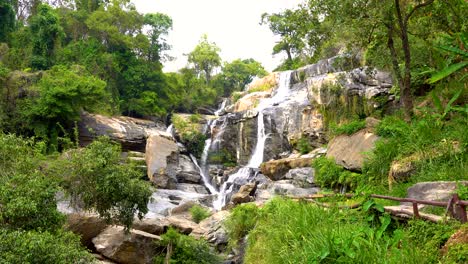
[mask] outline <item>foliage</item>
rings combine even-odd
[[[230,215],[228,219],[223,223],[229,235],[230,242],[229,242],[232,246],[236,246],[240,240],[244,237],[254,228],[256,223],[259,216],[260,211],[257,206],[253,203],[248,203],[239,205],[232,210]]]
[[[336,165],[336,164],[333,158],[320,157],[315,159],[312,163],[312,165],[315,169],[315,181],[322,187],[335,188],[335,189],[344,187],[345,188],[356,188],[360,181],[361,175],[344,169],[343,167]]]
[[[221,149],[220,151],[214,153],[210,153],[209,159],[210,163],[217,164],[221,164],[226,167],[235,167],[237,164],[237,160],[235,156],[232,153],[225,149]]]
[[[199,223],[210,216],[210,214],[209,210],[197,204],[190,208],[190,212],[192,217],[192,220],[197,223]]]
[[[4,42],[8,39],[8,35],[13,31],[16,23],[15,14],[11,1],[7,0],[1,0],[0,3],[0,17],[3,17],[2,18],[0,22],[0,42]]]
[[[175,229],[169,228],[165,234],[161,236],[162,241],[157,244],[166,247],[167,252],[166,258],[168,258],[169,262],[166,262],[164,255],[158,256],[154,259],[154,263],[171,263],[192,264],[211,264],[220,263],[220,259],[217,255],[213,253],[209,246],[207,242],[203,240],[196,240],[195,238],[178,233]]]
[[[10,263],[14,264],[29,263],[59,264],[80,263],[92,263],[94,259],[92,255],[85,249],[81,247],[79,236],[67,231],[59,230],[53,232],[47,231],[12,231],[0,229],[0,258],[2,263]]]
[[[47,69],[53,65],[53,59],[57,48],[60,46],[61,39],[63,36],[63,30],[59,22],[59,18],[57,12],[48,5],[46,4],[40,4],[37,8],[37,14],[31,18],[30,23],[32,46],[31,68],[42,70]]]
[[[445,36],[445,41],[444,45],[437,46],[438,49],[448,54],[448,59],[447,57],[446,62],[451,64],[436,72],[432,76],[428,81],[430,83],[435,83],[444,79],[458,72],[462,72],[462,70],[468,66],[468,52],[466,51],[466,47],[468,44],[468,36],[466,32],[457,34],[456,36]],[[466,77],[466,73],[461,79],[462,80]],[[458,56],[461,59],[457,59]]]
[[[81,207],[85,210],[94,210],[102,217],[111,222],[121,224],[130,229],[136,214],[141,219],[148,211],[147,206],[151,192],[150,187],[148,183],[140,180],[140,172],[135,168],[121,162],[120,157],[121,150],[119,146],[110,142],[108,138],[103,137],[96,140],[84,149],[68,151],[64,158],[58,160],[48,168],[50,174],[55,176],[62,181],[62,185],[65,190],[70,196],[74,206]]]
[[[0,205],[0,228],[31,230],[53,230],[62,225],[64,218],[57,210],[56,205],[55,194],[59,190],[58,182],[45,176],[39,170],[39,166],[44,157],[42,153],[44,145],[40,143],[36,144],[31,140],[27,140],[10,135],[0,134],[0,152],[1,156],[0,165]]]
[[[457,194],[458,194],[460,199],[463,200],[468,200],[468,186],[465,185],[460,183],[457,183]]]
[[[246,85],[247,85],[253,81],[254,77],[264,77],[267,73],[260,63],[252,59],[237,59],[230,62],[225,62],[222,68],[222,72],[219,77],[223,79],[223,95],[227,96],[231,94],[235,91],[242,91]]]
[[[255,227],[249,234],[245,263],[380,263],[384,258],[386,263],[426,263],[424,252],[417,247],[412,247],[412,241],[404,239],[405,230],[389,231],[386,227],[384,232],[379,232],[380,226],[374,227],[367,222],[366,215],[358,211],[346,210],[340,210],[336,208],[327,208],[326,210],[309,203],[298,203],[293,201],[280,199],[273,199],[262,208]]]
[[[200,158],[202,154],[206,138],[206,135],[205,135],[199,131],[200,127],[200,122],[192,122],[195,121],[199,121],[200,116],[190,117],[186,118],[180,115],[173,115],[172,121],[177,132],[180,137],[180,141],[186,146],[188,151],[194,155],[195,157]]]
[[[311,147],[310,143],[306,137],[301,137],[298,141],[296,145],[296,147],[299,151],[302,154],[306,154],[312,151],[312,145]]]
[[[28,122],[36,135],[44,139],[49,139],[53,149],[57,149],[57,138],[60,131],[60,125],[69,126],[75,121],[79,119],[80,110],[100,110],[108,98],[105,88],[105,82],[100,80],[86,72],[83,68],[76,66],[69,69],[62,66],[55,66],[43,76],[37,84],[38,97],[27,98],[23,101],[20,109],[21,113]]]
[[[330,131],[332,135],[340,135],[344,134],[349,135],[353,134],[358,131],[366,127],[366,123],[365,120],[353,120],[339,125],[337,125],[333,123],[330,125]]]
[[[215,68],[221,66],[221,59],[219,55],[220,49],[216,44],[208,41],[207,35],[203,35],[200,40],[198,44],[193,51],[188,54],[188,62],[192,63],[197,73],[205,75],[206,83],[210,83],[212,73]]]

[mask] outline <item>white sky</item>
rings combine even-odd
[[[261,13],[266,13],[278,12],[287,8],[292,8],[297,6],[302,0],[133,0],[139,12],[150,13],[160,12],[169,15],[173,21],[173,30],[169,33],[168,41],[172,48],[170,55],[177,58],[173,61],[164,63],[166,72],[175,71],[185,66],[187,62],[185,54],[193,50],[202,35],[206,33],[209,41],[214,42],[221,48],[221,57],[223,61],[231,61],[238,58],[244,59],[252,58],[260,62],[269,71],[273,70],[280,62],[283,57],[279,55],[273,57],[271,53],[276,39],[266,25],[260,26]]]

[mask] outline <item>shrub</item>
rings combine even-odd
[[[209,210],[197,204],[190,208],[190,212],[192,217],[192,220],[197,223],[198,223],[207,218],[211,215],[210,214]]]
[[[332,158],[320,157],[314,160],[312,164],[315,169],[315,181],[322,187],[334,188],[347,187],[354,188],[358,185],[360,178],[360,174],[355,173],[345,170],[343,167],[336,165],[335,161]]]
[[[8,231],[0,228],[0,255],[1,263],[10,263],[14,264],[29,263],[54,264],[85,263],[93,263],[93,257],[87,250],[81,247],[79,236],[72,233],[60,230],[54,232],[22,231]]]
[[[256,223],[257,219],[259,215],[259,210],[255,204],[251,203],[247,203],[238,206],[233,209],[229,217],[224,224],[229,236],[231,246],[236,246],[239,241],[248,234],[249,231],[253,229]]]
[[[147,206],[151,192],[149,183],[144,181],[140,180],[140,173],[137,168],[121,162],[120,154],[121,152],[120,146],[111,142],[109,138],[101,137],[83,149],[69,151],[66,158],[60,159],[51,164],[48,169],[48,173],[56,176],[62,181],[62,186],[71,197],[73,205],[80,205],[83,209],[88,210],[92,209],[98,212],[100,216],[111,222],[119,223],[129,228],[133,222],[136,213],[141,219],[148,211]]]
[[[409,134],[411,129],[409,124],[407,123],[403,120],[395,116],[388,116],[384,118],[383,118],[381,122],[377,125],[376,130],[376,134],[383,137],[401,137],[399,138],[404,137],[408,134]]]
[[[330,131],[331,135],[335,136],[343,134],[350,135],[366,127],[366,125],[365,120],[354,120],[341,124],[342,125],[337,125],[333,123],[330,126]]]
[[[298,140],[296,147],[301,154],[305,154],[309,153],[312,149],[312,147],[307,139],[308,138],[302,137]]]
[[[212,250],[204,240],[196,240],[195,238],[178,233],[175,229],[169,228],[165,234],[161,236],[162,240],[157,244],[166,247],[166,253],[170,256],[163,256],[163,255],[155,257],[154,264],[165,263],[165,257],[169,257],[170,263],[191,264],[216,264],[221,262],[220,259]]]
[[[234,92],[233,94],[232,92],[231,99],[233,103],[236,103],[241,97],[242,99],[243,93],[241,92]]]

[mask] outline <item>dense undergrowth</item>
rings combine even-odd
[[[312,204],[276,198],[260,209],[251,204],[241,205],[234,209],[227,225],[233,241],[248,233],[248,245],[244,263],[398,263],[437,263],[441,260],[445,263],[456,263],[457,259],[450,254],[444,256],[440,254],[439,249],[460,224],[454,223],[443,225],[419,221],[411,221],[406,224],[396,222],[387,215],[380,212],[373,202],[363,209],[358,210],[331,208],[325,209]]]

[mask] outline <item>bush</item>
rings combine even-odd
[[[93,263],[93,257],[87,250],[81,247],[79,236],[72,233],[61,230],[53,232],[23,231],[9,231],[0,229],[0,263],[6,263],[17,264],[30,263],[53,264],[86,263]]]
[[[315,169],[315,181],[323,188],[336,188],[345,187],[356,188],[362,175],[355,173],[351,172],[344,169],[343,167],[336,165],[335,161],[332,158],[320,157],[313,161],[312,165]]]
[[[94,210],[102,217],[110,222],[119,223],[129,228],[133,222],[136,213],[140,219],[148,212],[147,206],[151,192],[149,183],[144,181],[140,180],[140,171],[135,167],[121,162],[120,156],[121,152],[120,146],[111,142],[109,138],[101,137],[83,149],[69,151],[64,158],[58,160],[51,164],[48,170],[49,173],[56,176],[60,179],[65,190],[71,197],[73,205],[78,205],[86,210]]]
[[[166,251],[173,252],[169,254],[170,263],[191,264],[216,264],[221,262],[220,259],[212,250],[204,240],[196,240],[195,238],[178,233],[175,229],[169,228],[165,234],[161,236],[162,240],[158,244],[162,246],[166,247]],[[165,263],[165,256],[160,256],[155,257],[154,264]]]
[[[197,223],[199,223],[210,216],[210,214],[209,210],[201,206],[196,204],[190,208],[190,212],[192,217],[192,220]]]
[[[330,125],[330,131],[331,135],[335,136],[343,134],[350,135],[366,127],[366,125],[365,120],[355,120],[339,125],[337,125],[333,123]]]
[[[302,137],[298,140],[296,147],[301,154],[306,154],[312,151],[312,147],[307,139],[308,138]]]
[[[259,210],[255,204],[251,203],[246,203],[238,206],[233,209],[229,217],[224,224],[229,236],[231,246],[236,246],[239,241],[248,234],[249,231],[253,229],[256,223],[257,219],[259,215]]]

